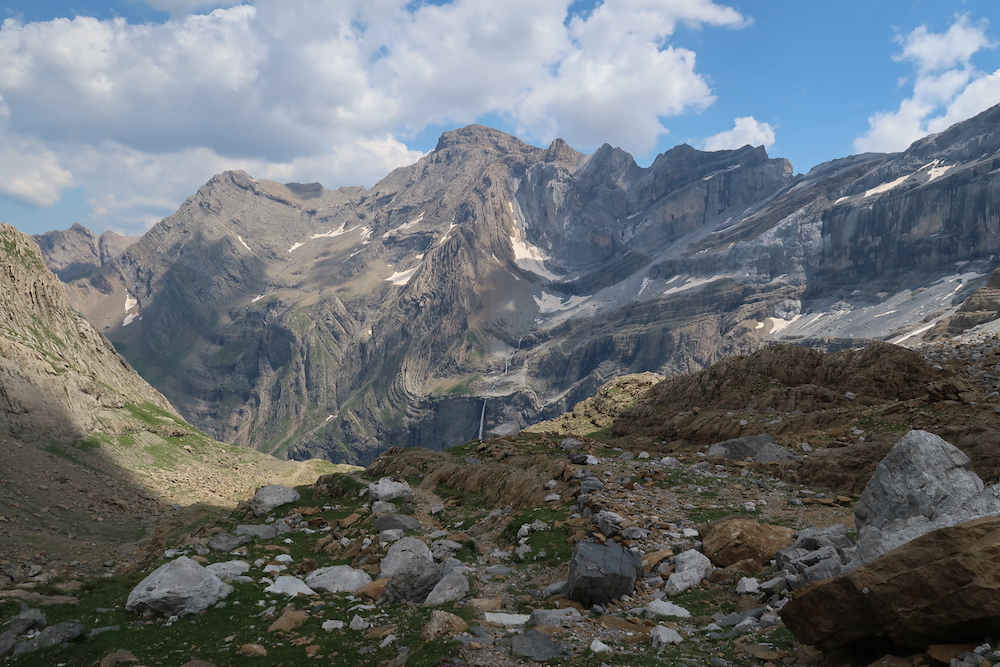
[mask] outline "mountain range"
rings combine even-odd
[[[625,152],[607,145],[586,156],[559,140],[539,149],[499,131],[476,125],[444,133],[434,150],[413,165],[395,170],[373,187],[327,190],[318,184],[277,184],[237,172],[221,173],[139,239],[73,258],[65,231],[36,236],[48,263],[64,268],[70,300],[189,421],[216,439],[296,459],[314,457],[366,463],[390,446],[440,448],[558,415],[620,373],[651,371],[672,375],[700,370],[729,355],[749,353],[777,340],[837,349],[870,339],[906,343],[976,325],[989,328],[1000,307],[994,283],[986,284],[1000,249],[1000,106],[896,153],[858,155],[819,165],[803,176],[758,146],[710,153],[679,145],[642,168]]]

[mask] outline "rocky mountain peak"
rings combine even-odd
[[[472,124],[458,129],[444,132],[441,136],[434,150],[440,151],[459,146],[476,146],[484,148],[491,148],[502,153],[521,152],[532,147],[514,136],[496,129],[480,125]]]

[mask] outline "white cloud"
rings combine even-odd
[[[775,127],[765,122],[758,121],[752,117],[736,117],[733,130],[721,132],[706,139],[703,145],[704,150],[709,151],[729,150],[740,148],[746,145],[770,147],[775,141]]]
[[[894,60],[912,63],[916,71],[912,94],[901,102],[898,110],[879,112],[869,117],[869,132],[855,140],[855,148],[861,152],[892,152],[904,150],[915,141],[928,134],[941,131],[1000,102],[1000,70],[989,74],[977,70],[970,60],[981,49],[994,47],[986,35],[986,20],[973,24],[967,15],[958,15],[945,33],[932,33],[924,25],[897,39],[902,48]]]
[[[242,5],[234,0],[143,0],[175,17],[162,24],[133,25],[122,19],[103,21],[84,17],[26,24],[9,18],[0,29],[0,93],[9,110],[0,173],[16,167],[28,145],[38,167],[27,171],[19,198],[48,203],[68,184],[82,185],[97,215],[111,215],[122,226],[133,212],[138,225],[156,210],[173,208],[216,171],[240,166],[256,176],[321,182],[328,186],[366,183],[419,155],[400,142],[432,125],[465,124],[492,114],[505,118],[528,139],[545,143],[559,135],[585,151],[607,141],[636,153],[647,153],[667,130],[662,119],[705,107],[714,100],[706,79],[696,70],[695,53],[669,43],[678,25],[740,27],[748,22],[738,11],[709,0],[605,0],[587,14],[570,15],[571,0],[454,0],[440,4],[393,0],[260,0]]]

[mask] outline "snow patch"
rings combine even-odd
[[[728,277],[727,275],[717,275],[708,277],[694,278],[687,276],[676,276],[667,281],[666,285],[671,285],[672,283],[679,282],[679,284],[667,288],[662,294],[667,295],[683,292]]]
[[[130,293],[126,291],[126,295],[124,309],[125,317],[123,318],[122,327],[129,325],[141,317],[138,300]]]
[[[877,194],[888,191],[900,185],[905,181],[911,177],[907,174],[887,183],[882,184],[866,191],[864,195],[865,198]]]
[[[515,264],[525,270],[551,280],[559,280],[559,276],[545,268],[544,262],[550,258],[542,249],[532,244],[525,239],[519,227],[515,226],[514,233],[510,238],[513,251]]]
[[[138,306],[138,300],[130,294],[131,293],[126,292],[126,297],[125,301],[124,312],[127,313],[132,309]]]
[[[251,303],[255,303],[259,301],[264,298],[267,294],[261,294],[261,295],[254,297],[251,301]]]
[[[420,267],[419,263],[418,265],[406,271],[396,272],[386,279],[385,280],[395,285],[400,286],[406,285],[415,273]]]
[[[780,318],[771,317],[765,319],[765,323],[770,323],[771,328],[770,329],[769,334],[773,334],[779,332],[799,320],[802,316],[800,313],[787,320]]]
[[[288,252],[291,253],[295,250],[301,247],[306,244],[303,242],[299,242],[294,244],[289,248]]]
[[[540,312],[544,314],[565,311],[572,309],[586,301],[590,297],[580,296],[559,296],[543,291],[540,296],[532,296]]]
[[[942,176],[958,165],[942,165],[940,160],[935,160],[921,169],[927,169],[928,178],[928,182],[933,180]]]
[[[237,236],[239,242],[249,251],[251,250],[251,249],[241,236]]]
[[[310,237],[313,240],[321,238],[333,238],[349,232],[357,228],[353,228],[349,230],[345,229],[346,225],[345,221],[338,229],[334,230],[332,229],[324,233],[319,233],[315,234]]]
[[[934,321],[909,333],[890,341],[893,344],[899,345],[904,341],[927,331],[937,324],[937,318]]]
[[[872,316],[872,319],[875,319],[893,314],[899,312],[897,309],[893,309],[883,313]]]

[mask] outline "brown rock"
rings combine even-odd
[[[882,657],[874,662],[870,663],[867,667],[913,667],[913,661],[909,658],[889,654]]]
[[[354,513],[346,517],[339,520],[339,525],[344,529],[348,528],[363,517],[358,513]]]
[[[790,529],[777,526],[761,524],[749,519],[741,518],[730,518],[708,524],[700,528],[704,547],[704,552],[717,566],[726,567],[747,559],[752,559],[762,566],[767,566],[776,553],[792,544],[794,532]]]
[[[829,652],[877,638],[887,638],[901,647],[924,648],[935,643],[974,642],[994,632],[1000,623],[1000,598],[995,594],[1000,585],[1000,518],[995,515],[931,532],[889,552],[870,564],[840,576],[814,583],[799,590],[782,610],[781,616],[789,630],[802,642]]]
[[[421,634],[422,639],[428,642],[438,638],[450,638],[468,629],[468,624],[459,616],[439,610],[434,610],[428,622],[424,627]]]
[[[240,655],[247,657],[264,657],[268,654],[266,648],[259,644],[251,644],[243,644],[236,652]]]
[[[289,605],[278,619],[272,623],[267,632],[273,632],[280,631],[289,632],[301,626],[309,617],[308,612],[294,608],[293,606]]]
[[[950,664],[951,660],[964,653],[973,651],[979,644],[936,644],[928,647],[926,651],[929,656],[938,661],[943,663]]]
[[[503,602],[502,598],[477,598],[470,601],[471,606],[479,612],[494,611],[501,609],[503,606]]]
[[[388,583],[388,578],[381,578],[373,581],[358,588],[354,591],[354,595],[361,598],[376,601],[381,598],[387,587]]]
[[[124,649],[120,649],[113,653],[109,654],[102,659],[98,667],[115,667],[121,664],[139,662],[139,659],[129,651]]]
[[[180,667],[216,667],[214,663],[198,659],[194,659],[185,663]]]

